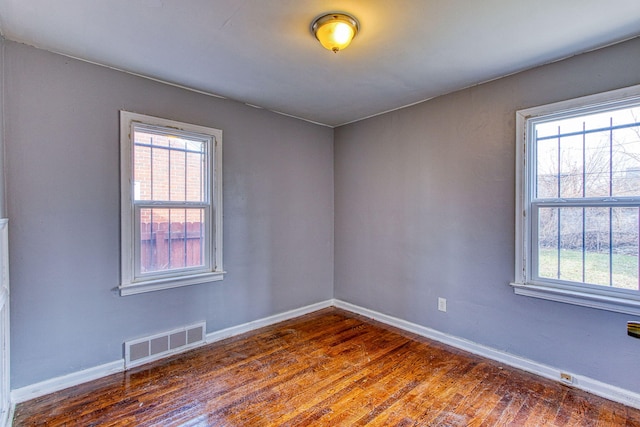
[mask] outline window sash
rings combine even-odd
[[[212,265],[211,254],[213,250],[211,235],[213,231],[209,229],[212,227],[211,208],[209,204],[201,204],[191,203],[187,205],[173,203],[169,204],[165,203],[136,203],[134,206],[134,273],[133,282],[164,278],[177,277],[187,274],[205,273],[213,269]],[[141,223],[141,211],[148,208],[159,209],[180,209],[186,207],[204,209],[202,237],[202,249],[203,264],[198,266],[173,268],[148,272],[142,272]]]
[[[549,278],[541,276],[539,271],[540,261],[539,251],[540,247],[539,213],[541,209],[550,208],[629,208],[638,209],[640,216],[640,199],[636,198],[628,198],[625,200],[614,200],[603,198],[596,200],[588,200],[588,201],[576,199],[567,201],[558,200],[548,201],[539,201],[530,203],[530,233],[529,240],[531,243],[529,251],[531,261],[529,271],[528,282],[540,284],[560,283],[589,288],[594,289],[609,289],[615,292],[626,292],[640,295],[640,289],[630,290],[618,287],[614,287],[612,283],[608,285],[594,284],[582,281],[569,281],[558,278]],[[610,256],[614,248],[609,247]],[[582,234],[582,240],[586,236]],[[640,282],[638,286],[640,288]]]
[[[144,199],[136,200],[134,188],[131,189],[131,200],[133,204],[144,203],[177,203],[186,205],[192,203],[202,203],[211,204],[213,190],[211,169],[214,164],[211,160],[213,148],[216,142],[214,137],[198,133],[183,130],[169,129],[165,127],[156,126],[132,121],[131,126],[131,135],[133,135],[131,147],[131,155],[132,175],[135,175],[135,155],[136,147],[147,147],[153,150],[166,151],[168,156],[173,152],[178,152],[185,153],[185,185],[187,185],[186,178],[186,174],[188,167],[188,160],[186,156],[188,153],[197,154],[204,157],[204,164],[200,165],[201,171],[201,191],[202,200],[197,202],[185,200],[176,202],[169,199],[158,199],[153,197],[153,177],[150,178],[151,192],[151,199]],[[145,133],[159,136],[170,137],[177,137],[181,139],[199,142],[204,145],[204,150],[192,150],[167,146],[134,142],[136,132]],[[154,160],[152,156],[149,161],[153,166]],[[171,195],[171,190],[169,187],[168,192],[169,198]],[[169,166],[172,158],[168,157]],[[168,179],[171,180],[171,174],[169,173]],[[136,185],[132,180],[131,185]],[[185,197],[187,197],[186,190],[185,186]]]

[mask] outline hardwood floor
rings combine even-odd
[[[334,308],[324,310],[203,347],[190,352],[26,402],[17,406],[13,426],[211,426],[485,426],[502,425],[527,426],[640,426],[640,411],[443,345]]]

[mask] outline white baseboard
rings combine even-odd
[[[469,352],[552,380],[559,381],[562,370],[518,356],[488,347],[423,326],[339,300],[332,299],[243,324],[206,334],[206,342],[211,343],[303,315],[332,306],[365,316],[389,325]],[[124,371],[124,359],[116,361],[27,386],[11,391],[11,398],[14,405],[31,399],[116,373]],[[604,383],[588,377],[571,374],[574,381],[572,386],[616,402],[640,409],[640,394]]]
[[[12,426],[12,424],[14,416],[15,407],[15,403],[11,402],[7,411],[4,411],[0,419],[0,426],[3,427],[8,427]]]
[[[72,373],[40,382],[11,391],[11,399],[14,404],[23,402],[70,387],[107,376],[115,373],[124,372],[124,359],[115,361]]]
[[[334,300],[328,300],[271,316],[246,323],[221,330],[212,332],[206,335],[206,342],[210,343],[218,341],[258,329],[262,327],[268,326],[316,311],[333,306],[334,304]]]
[[[515,355],[489,347],[461,338],[440,332],[436,330],[339,300],[333,300],[333,306],[374,319],[383,323],[451,346],[543,377],[560,382],[560,373],[565,371]],[[629,390],[623,389],[585,376],[572,374],[573,380],[572,386],[588,392],[625,405],[640,409],[640,394]]]

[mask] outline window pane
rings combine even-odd
[[[638,255],[640,222],[638,208],[583,207],[585,208],[539,208],[538,232],[538,277],[575,282],[580,282],[616,288],[639,289]]]
[[[560,198],[578,198],[583,197],[583,191],[584,185],[583,176],[583,141],[582,136],[569,136],[561,139],[560,150]]]
[[[613,196],[634,197],[640,196],[640,127],[636,127],[615,130],[612,135],[613,145],[614,164],[613,185]]]
[[[151,150],[148,146],[134,145],[134,165],[133,178],[135,187],[134,196],[134,200],[152,200],[151,187]]]
[[[136,201],[174,201],[209,202],[206,198],[206,168],[208,140],[193,139],[168,135],[159,132],[155,133],[145,128],[140,130],[135,130],[134,151],[134,180],[135,192],[134,196]]]
[[[585,197],[605,197],[610,195],[610,171],[609,132],[597,132],[585,135],[585,158],[586,180]]]
[[[534,126],[536,153],[535,179],[536,189],[535,198],[562,198],[567,199],[587,197],[611,197],[616,196],[635,197],[640,195],[640,107],[634,107],[583,116],[537,123]]]
[[[186,153],[178,151],[169,151],[170,175],[168,179],[170,184],[170,191],[169,200],[174,201],[185,201],[187,192],[186,179],[187,170],[186,166],[185,155]]]
[[[559,217],[559,208],[540,208],[538,214],[539,214],[538,227],[538,275],[541,277],[554,279],[559,278],[559,266],[560,246],[558,229]]]
[[[559,186],[559,171],[558,167],[559,161],[559,154],[557,140],[553,139],[540,140],[537,144],[537,167],[536,174],[537,198],[557,198]]]
[[[186,158],[186,177],[185,177],[187,185],[186,197],[186,201],[206,201],[206,179],[205,168],[206,166],[204,153],[200,153],[188,152]]]
[[[204,267],[205,231],[205,209],[199,208],[142,208],[140,212],[140,273],[152,273],[184,268]]]
[[[539,212],[539,277],[558,279],[569,281],[583,281],[584,273],[582,256],[584,244],[583,221],[583,208],[542,208]]]
[[[151,148],[151,183],[152,191],[150,200],[170,200],[169,193],[169,172],[170,168],[168,150],[163,148]],[[156,140],[161,138],[155,137]]]
[[[611,274],[609,261],[610,239],[610,208],[585,208],[585,277],[584,282],[597,285],[610,286]]]
[[[613,287],[640,290],[638,257],[640,222],[639,221],[639,208],[612,208],[612,269]]]

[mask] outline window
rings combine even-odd
[[[219,280],[223,279],[222,260],[222,173],[221,166],[222,134],[220,130],[171,121],[159,118],[121,111],[121,295],[125,295]]]
[[[517,111],[518,137],[516,231],[516,281],[512,284],[517,294],[525,295],[636,315],[640,314],[639,242],[640,226],[640,86],[628,88],[569,101]]]

